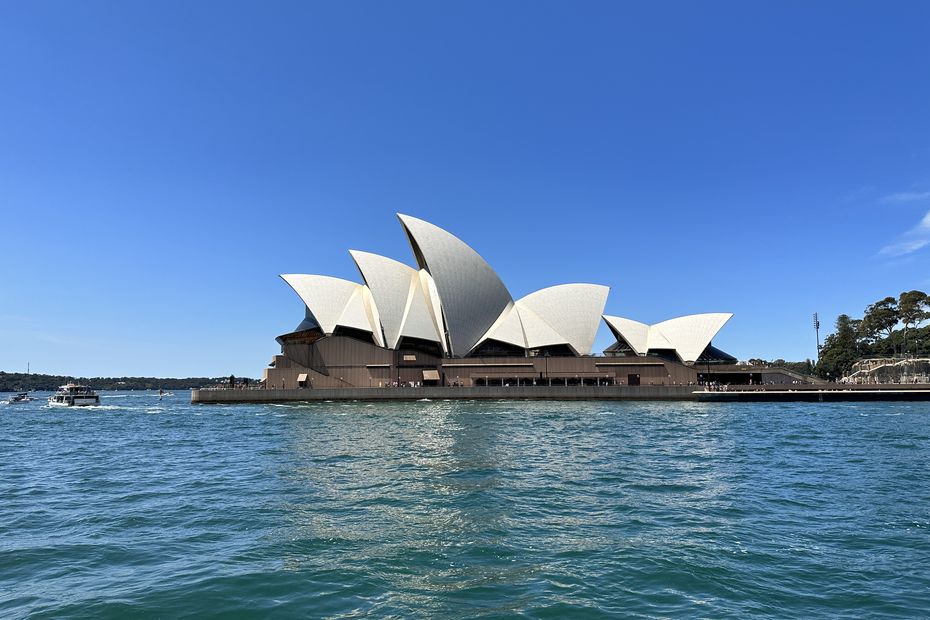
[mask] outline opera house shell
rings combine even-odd
[[[604,319],[618,341],[607,352],[627,351],[639,356],[653,355],[664,356],[674,356],[672,359],[688,364],[705,361],[737,361],[730,356],[717,349],[709,349],[712,339],[732,316],[732,313],[704,313],[675,318],[651,325],[620,317],[604,315]]]
[[[451,233],[417,217],[398,215],[413,254],[415,267],[371,252],[349,250],[360,275],[360,283],[324,275],[286,274],[281,276],[306,306],[304,318],[293,331],[278,338],[283,353],[275,357],[263,380],[271,387],[386,387],[392,385],[523,385],[530,381],[563,384],[613,384],[636,381],[689,382],[697,380],[694,363],[735,362],[709,342],[732,315],[723,313],[694,315],[649,325],[613,316],[602,317],[618,341],[598,357],[591,354],[610,289],[605,285],[573,282],[544,288],[516,300],[489,264],[471,247]]]

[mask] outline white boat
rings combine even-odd
[[[61,387],[54,395],[50,396],[48,402],[49,406],[82,406],[99,405],[100,399],[96,392],[87,386],[70,383]]]
[[[28,402],[34,399],[28,395],[28,392],[21,392],[12,396],[8,399],[7,404],[13,404],[23,402]]]

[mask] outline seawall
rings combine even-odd
[[[315,389],[269,389],[255,390],[209,389],[192,390],[191,403],[260,403],[341,400],[397,400],[401,401],[459,399],[577,400],[695,400],[695,386],[532,386],[512,387],[493,386],[489,387],[353,388]]]
[[[196,389],[191,391],[191,402],[204,404],[306,402],[359,400],[380,401],[454,400],[624,400],[722,402],[823,402],[874,401],[930,401],[930,385],[878,385],[874,386],[816,385],[745,387],[739,390],[704,392],[697,386],[613,386],[432,387],[406,388],[265,389],[242,390],[238,389]]]

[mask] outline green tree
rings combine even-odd
[[[890,342],[894,333],[894,329],[900,321],[897,300],[890,296],[868,306],[863,317],[860,329],[863,334],[873,341],[877,341],[883,334]],[[892,356],[897,352],[892,341]]]
[[[913,290],[906,292],[902,292],[897,303],[898,316],[903,327],[903,352],[907,352],[908,338],[909,332],[912,327],[916,327],[924,321],[930,319],[930,297],[922,291]]]
[[[859,335],[858,322],[845,314],[840,314],[836,321],[834,333],[827,336],[821,350],[820,358],[815,368],[815,374],[820,377],[835,380],[847,374],[859,357]]]
[[[860,358],[869,353],[868,346],[866,340],[867,340],[863,335],[863,319],[852,319],[850,318],[848,322],[849,328],[854,331],[855,349],[857,358]]]

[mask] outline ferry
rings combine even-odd
[[[99,405],[100,399],[96,392],[87,386],[70,383],[61,387],[54,395],[50,396],[48,402],[49,406],[82,406]]]

